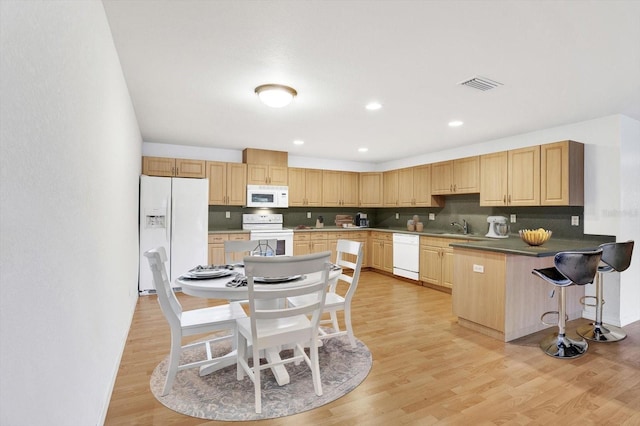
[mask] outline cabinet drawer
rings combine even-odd
[[[310,235],[310,239],[311,241],[326,240],[327,238],[327,233],[325,232],[311,232]]]
[[[420,236],[420,245],[425,246],[441,248],[450,248],[450,243],[461,243],[468,242],[468,240],[461,239],[457,239],[434,237],[430,237]]]
[[[367,232],[352,231],[347,232],[328,232],[327,240],[337,240],[341,239],[348,240],[367,239]]]
[[[208,237],[208,243],[211,244],[216,244],[223,243],[229,239],[229,235],[227,234],[209,234]]]
[[[234,233],[228,235],[228,240],[233,241],[246,241],[250,240],[250,235],[245,233]]]
[[[294,232],[294,240],[300,242],[306,241],[310,241],[310,232]]]
[[[371,238],[385,241],[392,241],[393,239],[393,233],[389,232],[372,232],[371,234]]]

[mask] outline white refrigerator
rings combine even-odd
[[[208,260],[208,179],[197,179],[142,176],[140,183],[140,249],[139,272],[139,292],[144,295],[156,290],[155,288],[147,258],[143,256],[144,252],[150,249],[161,246],[165,248],[168,259],[166,266],[172,286],[176,287],[175,279],[197,265],[206,265]]]

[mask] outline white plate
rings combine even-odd
[[[199,270],[186,273],[181,277],[192,279],[208,279],[224,277],[231,275],[233,271],[226,269],[219,270]]]
[[[301,277],[301,275],[293,275],[295,276],[277,277],[254,277],[254,281],[256,282],[269,283],[279,283],[291,281],[295,280]]]

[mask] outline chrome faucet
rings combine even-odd
[[[463,218],[462,222],[463,222],[462,226],[460,223],[456,222],[451,222],[451,226],[457,226],[459,227],[463,230],[463,234],[468,234],[468,223]]]

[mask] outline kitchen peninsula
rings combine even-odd
[[[557,310],[557,299],[551,297],[552,286],[532,274],[533,268],[543,268],[552,266],[555,253],[562,251],[592,249],[605,242],[614,241],[613,237],[594,237],[581,240],[571,240],[551,239],[542,246],[529,246],[521,239],[513,238],[496,241],[471,241],[452,244],[454,256],[454,282],[452,294],[453,313],[458,316],[458,323],[463,326],[507,342],[549,327],[539,320],[544,312]],[[567,290],[567,314],[570,320],[582,317],[582,305],[578,302],[585,293],[584,286],[569,286]]]

